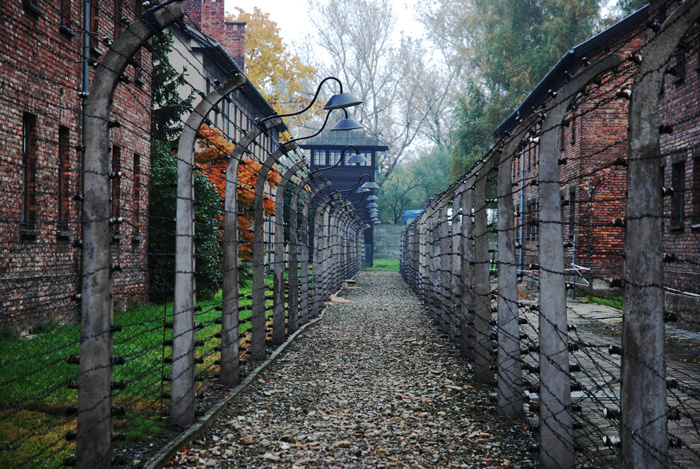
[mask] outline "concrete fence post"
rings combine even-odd
[[[274,250],[273,319],[273,344],[279,344],[285,340],[285,334],[279,331],[284,329],[285,299],[285,265],[289,265],[290,296],[288,306],[287,326],[290,334],[298,330],[298,307],[292,311],[291,291],[292,249],[292,219],[294,219],[294,230],[296,231],[296,211],[293,200],[289,209],[290,216],[288,225],[290,229],[289,238],[289,259],[285,263],[284,254],[284,235],[285,225],[284,221],[285,195],[287,186],[293,177],[301,170],[306,168],[306,162],[302,159],[286,171],[279,184],[275,196],[275,210],[274,219],[275,227]],[[297,239],[295,231],[294,236],[295,244]],[[293,254],[296,256],[296,246]],[[294,262],[295,270],[298,264]]]
[[[584,70],[560,89],[558,94],[552,100],[543,121],[539,144],[540,150],[538,180],[539,186],[539,244],[547,249],[539,249],[540,299],[544,298],[548,301],[539,301],[540,384],[540,460],[546,468],[569,468],[575,465],[572,416],[570,412],[571,402],[571,380],[569,370],[569,359],[566,302],[566,288],[559,166],[558,161],[560,128],[567,109],[577,93],[599,74],[619,64],[621,59],[616,55],[612,55]]]
[[[312,293],[309,287],[310,249],[309,224],[309,216],[313,201],[320,192],[330,187],[331,183],[328,181],[320,185],[310,193],[303,206],[302,212],[301,239],[301,263],[300,286],[301,308],[301,322],[304,324],[315,316],[311,310],[315,306],[312,300]],[[316,244],[316,240],[314,240],[314,247]],[[315,264],[313,274],[315,275]],[[317,262],[314,257],[314,264]],[[315,233],[315,237],[319,236]]]
[[[171,422],[181,428],[185,428],[193,423],[195,408],[195,285],[194,272],[196,268],[194,260],[195,249],[194,236],[194,147],[197,133],[202,123],[212,109],[227,95],[244,84],[246,80],[243,75],[236,75],[223,84],[220,88],[211,92],[199,102],[187,119],[178,143],[178,169],[176,215],[175,286],[174,296],[173,319],[172,377],[171,384]]]
[[[265,159],[256,176],[254,199],[253,242],[253,267],[251,329],[251,359],[257,361],[266,359],[266,315],[265,256],[264,225],[265,211],[264,207],[265,197],[264,193],[267,182],[268,174],[274,164],[283,156],[297,147],[297,143],[292,141],[282,145]],[[284,317],[277,318],[277,326],[281,331],[282,338],[280,343],[284,341]],[[275,118],[271,120],[276,127],[282,123],[281,118]],[[273,321],[273,332],[275,326]]]
[[[498,155],[489,155],[484,163],[478,167],[478,175],[475,175],[474,204],[474,286],[475,290],[474,327],[474,359],[475,379],[482,384],[493,384],[495,373],[494,369],[495,361],[493,353],[494,342],[491,337],[491,327],[490,323],[492,315],[490,280],[490,267],[487,210],[486,190],[487,176],[493,167]]]
[[[304,325],[308,320],[308,311],[299,307],[300,303],[299,272],[299,241],[298,214],[299,198],[302,192],[307,189],[309,183],[313,177],[318,177],[321,173],[312,173],[303,178],[296,187],[291,198],[290,209],[288,256],[289,256],[289,274],[288,315],[298,317],[298,325]]]
[[[663,314],[664,302],[662,193],[663,177],[659,146],[659,98],[667,65],[685,33],[700,18],[700,1],[683,2],[669,15],[644,52],[644,59],[635,77],[629,111],[627,189],[625,249],[625,281],[622,344],[623,349],[621,381],[621,417],[620,428],[622,447],[621,468],[647,467],[667,467],[668,447],[664,345],[665,331]]]
[[[419,255],[419,267],[417,275],[417,293],[422,302],[427,306],[428,298],[427,294],[428,276],[429,253],[428,248],[429,239],[428,238],[428,222],[430,218],[430,206],[428,206],[423,213],[413,222],[417,224]]]
[[[455,191],[452,201],[451,254],[450,297],[451,295],[451,336],[459,348],[461,345],[461,325],[464,319],[461,313],[461,306],[463,290],[463,286],[461,280],[462,234],[462,229],[461,202],[462,196],[459,191]]]
[[[520,354],[520,341],[519,310],[517,283],[517,263],[515,257],[516,248],[515,241],[515,209],[513,197],[513,183],[512,167],[514,156],[518,151],[524,136],[536,122],[536,117],[530,116],[519,123],[503,146],[498,163],[498,178],[497,183],[498,205],[498,333],[497,375],[498,379],[498,404],[500,412],[511,417],[520,418],[524,417],[523,398],[523,385],[522,366]]]
[[[327,229],[330,204],[336,199],[334,197],[335,193],[326,197],[318,206],[315,212],[314,221],[314,251],[312,273],[312,280],[313,288],[310,315],[312,318],[316,318],[320,312],[322,307],[322,303],[326,290],[326,269],[327,263],[326,259],[329,255]]]
[[[475,348],[474,333],[474,310],[475,306],[474,281],[474,216],[473,212],[474,182],[475,178],[472,174],[464,183],[463,187],[461,204],[462,222],[462,245],[461,249],[462,255],[461,274],[462,296],[461,306],[462,325],[461,329],[462,343],[462,351],[466,358],[473,361]]]
[[[451,284],[450,276],[451,272],[451,259],[452,257],[450,235],[450,228],[449,224],[450,220],[449,209],[450,207],[449,200],[443,200],[440,210],[440,219],[438,231],[440,245],[439,272],[439,279],[438,290],[440,306],[440,323],[442,331],[449,336],[450,340],[454,339],[451,326],[452,322],[452,311],[451,294],[450,290]]]
[[[76,462],[78,468],[93,468],[110,467],[112,462],[112,368],[115,360],[113,356],[112,243],[112,227],[121,220],[110,220],[110,117],[114,94],[120,77],[126,68],[130,59],[155,32],[163,29],[184,16],[182,5],[178,2],[148,10],[144,16],[150,22],[136,21],[116,39],[98,66],[91,84],[85,112],[84,138],[85,156],[83,179],[83,194],[82,271],[84,276],[81,293],[82,303],[78,401],[77,447]]]
[[[511,417],[520,418],[524,417],[523,400],[523,382],[520,352],[520,334],[517,286],[517,266],[515,258],[515,221],[512,179],[512,166],[513,156],[519,145],[521,136],[518,132],[503,149],[498,164],[498,286],[498,335],[497,342],[498,350],[497,359],[498,405],[500,412]]]
[[[429,245],[430,261],[428,267],[429,271],[428,288],[428,298],[429,312],[436,325],[439,325],[441,305],[440,298],[440,251],[441,245],[439,237],[440,209],[438,201],[434,201],[434,207],[431,211],[428,228],[429,230]]]
[[[281,122],[281,118],[274,118],[254,127],[245,134],[236,145],[226,168],[225,181],[223,246],[222,319],[222,331],[231,331],[227,336],[222,336],[221,367],[221,380],[226,385],[237,384],[240,380],[240,343],[239,316],[240,312],[239,299],[239,266],[238,205],[238,169],[244,153],[249,152],[248,148],[261,133],[273,127],[277,127]]]

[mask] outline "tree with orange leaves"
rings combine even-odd
[[[247,157],[243,157],[239,165],[237,182],[238,212],[238,227],[240,243],[239,248],[239,259],[246,264],[252,264],[252,259],[253,234],[252,229],[254,213],[255,187],[262,164]],[[200,128],[195,155],[195,161],[201,166],[208,176],[210,181],[218,188],[220,196],[223,200],[225,193],[225,175],[229,157],[235,148],[235,144],[227,140],[223,132],[214,127],[210,127],[205,124]],[[279,174],[274,168],[267,173],[266,184],[271,191],[275,189],[280,180]],[[264,201],[264,211],[267,216],[274,214],[275,210],[274,200],[266,197]]]

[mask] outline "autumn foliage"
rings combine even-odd
[[[245,263],[252,263],[254,201],[255,203],[255,187],[262,164],[250,158],[243,156],[238,169],[238,229],[240,242],[239,247],[239,258]],[[224,199],[226,182],[225,175],[229,159],[236,145],[228,140],[220,130],[205,124],[200,128],[195,155],[195,161],[206,173],[210,181],[218,188],[220,197]],[[279,174],[274,168],[267,173],[266,184],[271,191],[275,189],[280,180]],[[268,216],[275,212],[275,203],[270,197],[264,197],[264,213]]]
[[[264,13],[260,8],[254,7],[252,12],[247,12],[236,6],[236,15],[228,13],[226,19],[246,23],[245,44],[245,73],[249,80],[255,85],[278,114],[287,114],[301,110],[310,104],[311,98],[304,91],[303,83],[314,78],[318,72],[314,67],[304,64],[299,57],[287,51],[283,43],[277,23],[271,20],[268,13]],[[307,112],[297,116],[286,118],[285,122],[289,128],[298,126],[323,113],[321,101],[317,101],[315,105]]]

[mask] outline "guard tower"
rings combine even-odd
[[[377,138],[372,136],[364,130],[360,129],[347,132],[334,132],[326,130],[317,136],[304,141],[300,148],[310,151],[311,171],[321,170],[325,179],[332,183],[332,189],[338,190],[346,199],[353,203],[359,215],[365,223],[369,224],[371,228],[365,231],[365,257],[368,265],[372,265],[373,245],[373,224],[371,220],[369,204],[373,202],[372,193],[368,188],[362,191],[361,186],[367,182],[374,182],[377,157],[389,147],[380,143]],[[345,160],[356,154],[360,156],[365,160],[357,163],[349,163]],[[344,158],[340,160],[345,149]]]

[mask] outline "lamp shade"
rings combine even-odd
[[[346,158],[345,161],[346,164],[357,163],[362,164],[366,163],[367,159],[359,154],[356,153]]]
[[[331,130],[332,131],[346,131],[360,129],[364,128],[360,123],[353,118],[347,117],[346,118],[339,120]]]
[[[378,197],[375,195],[373,194],[369,196],[365,199],[369,201],[374,201],[378,200]]]
[[[372,202],[368,204],[367,207],[372,208],[377,208],[379,204]]]
[[[370,192],[370,189],[362,187],[360,187],[354,192],[357,193],[361,193]]]
[[[332,96],[324,107],[323,109],[325,110],[342,109],[358,105],[364,102],[356,98],[349,93],[341,93]]]
[[[375,182],[371,181],[364,183],[361,187],[361,188],[372,189],[379,189],[379,187]]]

